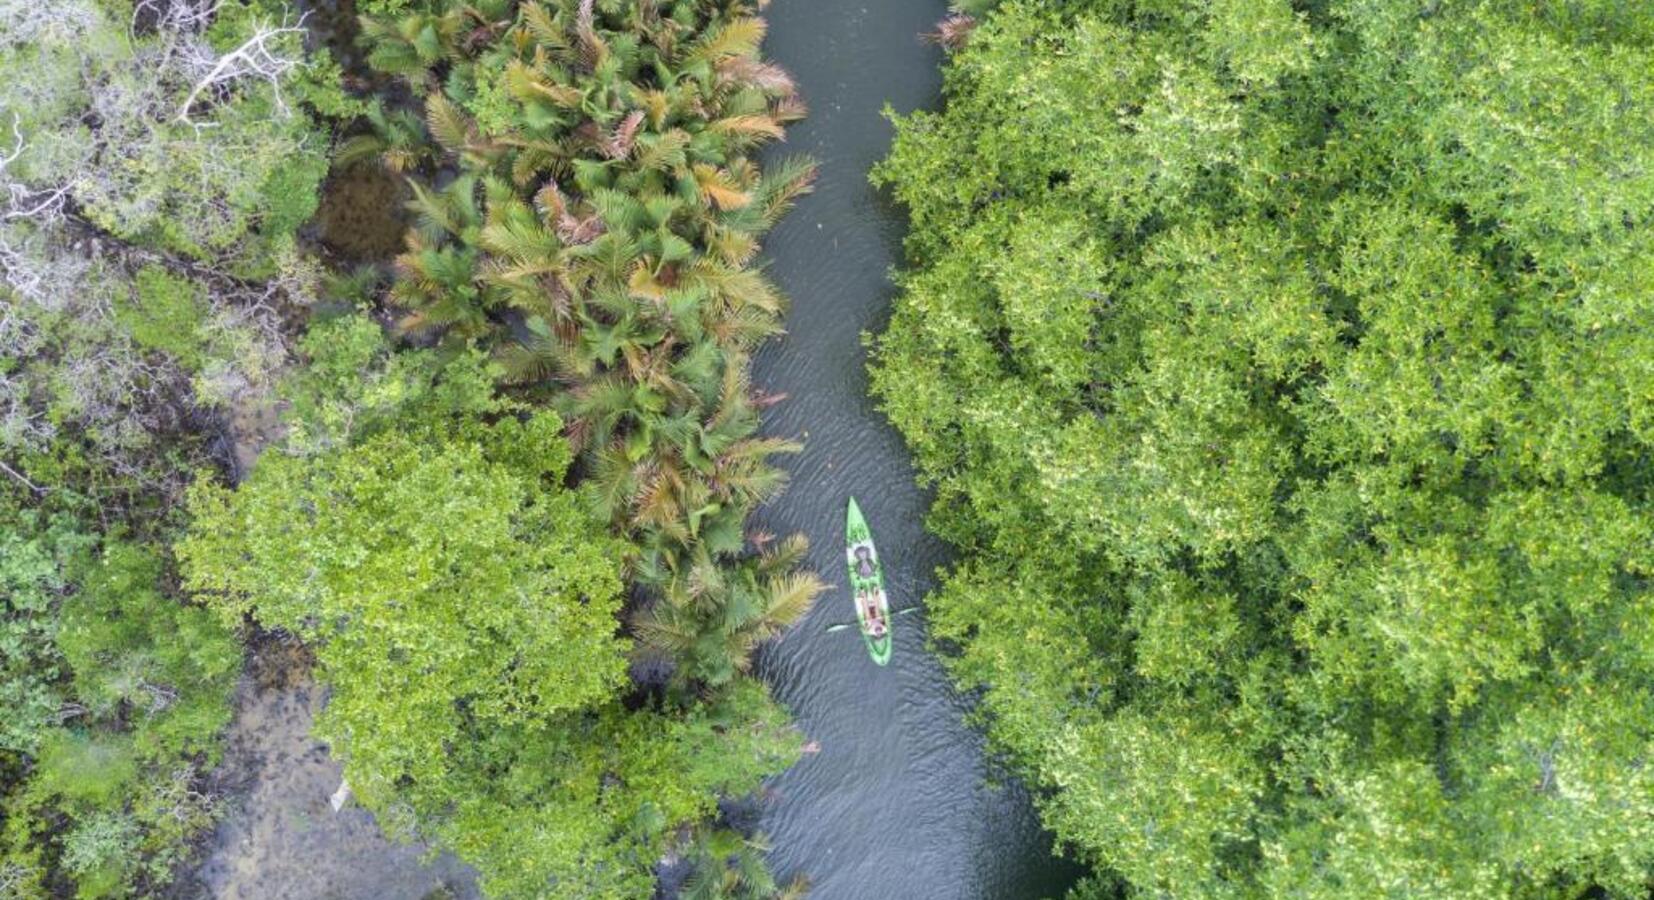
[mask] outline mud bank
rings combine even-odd
[[[236,695],[237,716],[227,737],[225,761],[216,775],[217,790],[231,797],[226,815],[212,836],[205,861],[176,892],[178,897],[226,900],[411,900],[480,897],[472,871],[446,853],[428,861],[425,846],[397,844],[383,836],[370,813],[352,804],[334,814],[328,800],[340,782],[341,767],[329,757],[326,745],[310,737],[311,723],[324,704],[324,690],[310,679],[308,661],[299,647],[268,639],[256,648]]]

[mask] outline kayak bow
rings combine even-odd
[[[853,496],[848,502],[846,526],[846,554],[852,597],[863,638],[873,661],[880,666],[887,665],[892,653],[892,624],[887,596],[884,589],[882,566],[869,528]],[[882,633],[876,633],[875,619],[883,625]]]

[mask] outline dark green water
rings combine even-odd
[[[988,767],[980,737],[962,723],[966,708],[925,646],[921,615],[897,618],[895,657],[888,668],[875,668],[853,629],[828,635],[825,625],[854,618],[842,558],[845,501],[854,493],[876,534],[894,607],[916,604],[933,585],[933,571],[946,560],[945,548],[922,531],[926,498],[917,488],[902,439],[869,402],[861,332],[883,330],[893,297],[888,271],[899,261],[904,219],[868,185],[867,170],[887,152],[892,131],[880,112],[886,103],[902,112],[938,103],[940,53],[918,38],[945,14],[945,0],[779,0],[770,6],[766,54],[795,75],[812,112],[771,155],[805,152],[822,163],[817,188],[771,234],[764,245],[772,274],[792,300],[786,335],[757,356],[754,384],[790,397],[765,415],[766,432],[804,439],[805,452],[782,463],[793,475],[788,492],[759,513],[760,524],[777,533],[806,532],[812,543],[811,563],[834,585],[800,627],[764,653],[759,669],[821,750],[775,780],[763,827],[773,840],[772,862],[783,876],[802,871],[813,879],[815,900],[947,900],[1057,897],[1075,880],[1074,868],[1053,857],[1024,792]]]

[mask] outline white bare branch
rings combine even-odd
[[[21,156],[25,146],[24,138],[21,132],[21,116],[13,110],[11,128],[14,140],[14,146],[12,151],[0,157],[0,172]]]
[[[8,861],[0,865],[0,896],[9,897],[16,895],[20,896],[26,880],[30,874],[29,870],[25,868],[20,864]]]
[[[198,80],[183,102],[175,119],[195,126],[189,114],[203,92],[230,86],[244,79],[264,80],[271,86],[278,109],[283,116],[291,114],[280,89],[281,79],[293,70],[306,64],[302,59],[284,55],[272,47],[271,42],[283,35],[303,34],[304,15],[296,23],[276,25],[260,24],[243,44],[217,58],[205,75]]]
[[[222,5],[222,0],[142,0],[134,6],[128,35],[136,39],[140,20],[146,15],[152,17],[152,26],[155,31],[198,34],[205,31],[216,16]]]
[[[21,131],[21,117],[13,110],[11,128],[13,139],[13,148],[0,157],[0,187],[4,188],[6,199],[0,218],[12,219],[21,218],[50,218],[62,209],[69,193],[66,185],[43,190],[36,190],[10,176],[7,169],[20,158],[26,149],[25,139]],[[0,248],[0,259],[4,256],[7,248]]]
[[[47,488],[42,487],[34,483],[26,477],[2,461],[0,461],[0,470],[25,486],[32,492],[36,494],[43,494],[47,492]]]
[[[98,15],[95,7],[83,4],[52,2],[41,2],[37,0],[0,0],[0,43],[18,46],[34,43],[45,37],[72,39],[93,31],[98,26]]]

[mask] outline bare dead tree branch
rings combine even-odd
[[[67,36],[79,36],[95,29],[98,24],[98,17],[94,7],[69,3],[45,2],[38,0],[0,0],[0,40],[15,46],[36,42],[43,35],[55,34]]]
[[[48,492],[47,488],[37,485],[11,467],[3,461],[0,461],[0,469],[13,478],[28,488],[28,489],[39,496]]]
[[[153,17],[153,26],[156,30],[199,34],[209,26],[222,6],[222,0],[142,0],[134,6],[129,26],[129,36],[136,40],[139,21],[146,15]]]
[[[247,78],[265,80],[271,87],[277,107],[284,117],[291,114],[283,96],[280,85],[281,79],[294,69],[305,65],[303,60],[282,55],[271,47],[271,41],[283,35],[302,34],[305,13],[293,24],[270,25],[261,23],[243,44],[218,58],[205,75],[198,80],[184,100],[174,119],[199,128],[206,126],[190,119],[191,110],[203,92],[230,85]]]
[[[13,137],[13,148],[0,157],[0,185],[5,188],[7,198],[4,211],[0,216],[7,219],[50,217],[61,211],[67,198],[68,185],[42,190],[33,189],[20,181],[14,181],[6,170],[22,156],[26,149],[26,143],[21,130],[21,118],[17,112],[12,111],[11,129]]]

